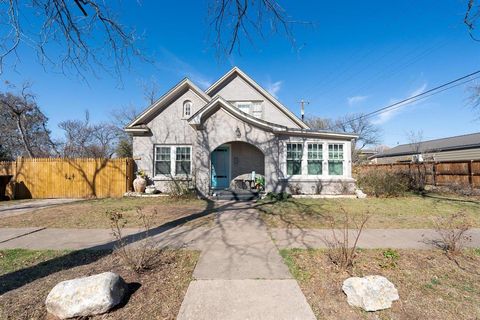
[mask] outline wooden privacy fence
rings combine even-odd
[[[409,163],[377,164],[361,165],[354,168],[358,172],[362,170],[382,170],[417,171],[419,170],[425,174],[427,184],[438,186],[449,186],[453,185],[468,186],[475,188],[480,188],[480,160],[474,160],[470,161],[461,161],[439,162]]]
[[[126,158],[113,159],[87,158],[19,158],[15,161],[7,162],[0,162],[0,175],[13,175],[12,181],[7,188],[7,196],[17,199],[40,198],[60,198],[121,197],[126,192],[131,190],[133,180],[134,160]]]

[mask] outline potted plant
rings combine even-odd
[[[147,182],[146,177],[147,179],[147,176],[144,170],[139,170],[136,174],[136,179],[133,181],[134,191],[140,193],[144,193],[146,188]]]
[[[264,189],[265,185],[265,180],[264,176],[257,176],[255,179],[255,188],[260,191]]]

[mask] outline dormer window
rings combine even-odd
[[[262,103],[259,101],[238,101],[233,103],[235,106],[243,112],[260,119],[263,117],[263,112]]]
[[[183,116],[186,117],[190,117],[191,115],[193,105],[191,101],[188,100],[184,102],[183,107]]]

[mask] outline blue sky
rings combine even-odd
[[[65,119],[82,118],[88,108],[92,121],[108,121],[113,109],[128,105],[147,106],[143,98],[142,84],[153,79],[159,83],[161,93],[169,89],[185,76],[189,77],[201,87],[205,88],[233,66],[238,66],[276,96],[295,113],[299,113],[299,99],[310,100],[306,114],[334,118],[349,113],[368,112],[450,80],[480,69],[480,43],[472,40],[462,22],[467,0],[437,1],[365,1],[337,2],[311,1],[281,1],[287,11],[297,20],[310,21],[315,25],[296,25],[294,29],[296,40],[295,48],[281,35],[267,35],[265,40],[256,39],[253,45],[243,39],[240,51],[227,58],[218,59],[208,32],[207,1],[175,2],[135,1],[124,1],[121,5],[120,18],[123,23],[133,27],[145,37],[141,45],[146,53],[155,61],[151,64],[135,60],[130,71],[125,71],[123,85],[107,74],[99,73],[98,78],[91,76],[88,83],[50,71],[46,71],[37,63],[34,54],[24,49],[19,52],[20,61],[14,70],[7,66],[0,78],[18,84],[26,80],[31,81],[40,106],[49,119],[49,127],[58,136],[57,124]],[[422,130],[424,138],[431,139],[480,131],[480,121],[474,121],[475,115],[467,103],[469,94],[466,86],[461,86],[425,100],[382,115],[372,120],[383,129],[383,143],[391,146],[408,141],[406,132]]]

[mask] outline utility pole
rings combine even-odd
[[[304,121],[305,109],[305,104],[307,105],[311,102],[307,101],[304,101],[306,100],[302,99],[298,102],[301,106],[301,120]]]

